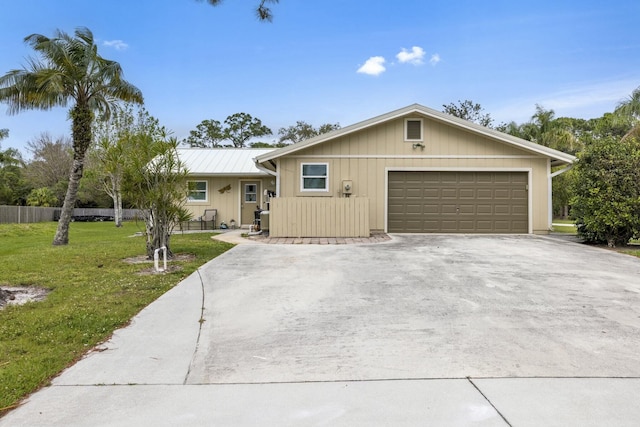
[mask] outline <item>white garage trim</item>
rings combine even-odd
[[[532,168],[489,168],[467,167],[385,167],[384,199],[384,232],[388,234],[388,210],[389,172],[409,172],[413,171],[418,172],[526,172],[528,179],[528,189],[527,193],[528,205],[528,233],[533,235],[533,199],[532,176]]]

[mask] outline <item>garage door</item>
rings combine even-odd
[[[528,175],[524,172],[404,172],[389,172],[388,183],[388,231],[399,233],[528,233],[528,197],[527,193]]]

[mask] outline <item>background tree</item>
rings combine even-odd
[[[271,22],[273,19],[272,10],[266,5],[271,4],[277,4],[280,0],[260,0],[255,10],[257,16],[259,20],[264,21]],[[207,0],[208,3],[213,6],[217,6],[221,4],[223,0]]]
[[[278,131],[279,137],[277,146],[280,147],[293,143],[297,143],[302,141],[340,128],[340,124],[324,124],[317,128],[316,128],[304,121],[297,121],[295,125],[286,128],[282,128]]]
[[[69,226],[83,172],[85,155],[91,143],[92,125],[96,111],[108,117],[112,106],[119,100],[142,103],[143,99],[140,90],[123,79],[121,66],[116,62],[102,58],[97,52],[98,48],[90,30],[86,28],[77,28],[74,38],[58,29],[52,39],[36,33],[25,38],[25,42],[33,48],[40,57],[28,59],[28,66],[22,69],[12,70],[0,78],[0,100],[9,103],[9,113],[17,113],[23,110],[36,109],[47,110],[58,106],[65,107],[72,103],[69,114],[72,121],[72,131],[74,159],[69,176],[69,182],[57,230],[53,242],[54,246],[68,244]]]
[[[188,145],[193,148],[221,148],[220,142],[224,140],[225,138],[224,132],[221,123],[216,120],[210,119],[208,120],[204,120],[199,124],[197,125],[195,130],[191,130],[189,137],[183,140],[183,145]]]
[[[161,138],[151,133],[143,131],[132,136],[134,150],[131,154],[131,160],[124,179],[124,186],[125,192],[131,199],[134,206],[143,212],[146,231],[146,252],[149,258],[153,257],[155,250],[165,246],[169,257],[173,256],[170,246],[170,237],[173,230],[180,222],[189,218],[184,207],[188,194],[188,188],[186,180],[188,172],[185,166],[178,157],[177,150],[179,144],[176,138],[168,138],[165,133]]]
[[[586,122],[568,118],[556,118],[554,110],[548,109],[536,104],[535,112],[529,121],[519,125],[513,122],[499,126],[497,130],[561,151],[573,154],[580,150],[582,146],[576,135],[582,135],[583,131],[589,127]],[[569,203],[572,196],[571,188],[572,172],[568,171],[553,178],[552,185],[552,207],[554,216],[565,218],[569,216]],[[554,172],[560,168],[555,168]]]
[[[628,98],[620,102],[616,108],[615,113],[617,117],[624,121],[630,122],[631,128],[625,135],[624,138],[633,137],[640,138],[640,87],[637,87]]]
[[[272,131],[268,127],[264,126],[260,120],[246,113],[236,113],[226,118],[224,122],[226,126],[224,130],[224,138],[231,141],[234,148],[244,148],[247,142],[252,138],[271,135]]]
[[[51,202],[50,206],[61,206],[64,199],[68,184],[69,176],[69,171],[73,163],[73,152],[72,143],[70,139],[63,136],[59,137],[54,140],[51,135],[45,132],[40,134],[39,136],[27,142],[27,148],[31,153],[32,160],[29,161],[25,169],[25,176],[31,187],[37,189],[44,188],[48,188],[55,197],[57,202]]]
[[[158,120],[150,115],[145,109],[141,107],[135,114],[133,105],[128,104],[123,108],[117,109],[108,120],[102,120],[97,122],[94,128],[94,137],[96,141],[95,149],[91,153],[91,159],[95,161],[96,166],[94,171],[95,177],[100,183],[103,191],[112,198],[114,210],[114,222],[116,227],[120,227],[122,223],[123,201],[123,189],[125,174],[135,153],[136,138],[140,135],[146,135],[156,139],[162,139],[167,131],[160,126]]]
[[[32,206],[47,207],[58,206],[58,199],[54,192],[50,188],[46,187],[40,187],[32,190],[27,197],[27,205]]]
[[[83,177],[80,183],[77,196],[76,207],[97,208],[113,208],[112,198],[105,193],[102,181],[99,181],[100,166],[96,158],[92,153],[94,149],[93,145],[86,156]]]
[[[25,203],[29,188],[23,176],[23,170],[24,164],[20,152],[12,147],[5,150],[0,150],[0,205],[21,205]]]
[[[640,181],[637,176],[640,165],[640,140],[633,138],[626,138],[623,142],[611,136],[590,141],[583,152],[578,154],[579,160],[574,169],[575,177],[573,184],[572,214],[578,226],[578,234],[586,240],[592,242],[606,242],[610,247],[627,244],[630,238],[640,236]]]
[[[9,133],[9,130],[7,129],[0,129],[0,141],[8,137]]]
[[[483,113],[484,110],[481,105],[470,100],[462,101],[458,100],[458,104],[451,103],[447,105],[443,105],[443,112],[465,120],[467,120],[483,126],[491,128],[493,121],[489,113]]]

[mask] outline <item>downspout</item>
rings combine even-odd
[[[550,164],[550,160],[547,167],[548,171],[548,224],[549,230],[551,230],[553,221],[553,213],[552,190],[552,179],[557,176],[562,174],[572,169],[574,164],[569,164],[568,166],[553,173],[550,172],[551,167]]]

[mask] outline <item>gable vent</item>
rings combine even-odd
[[[423,141],[422,132],[422,119],[407,119],[405,122],[405,141]]]

